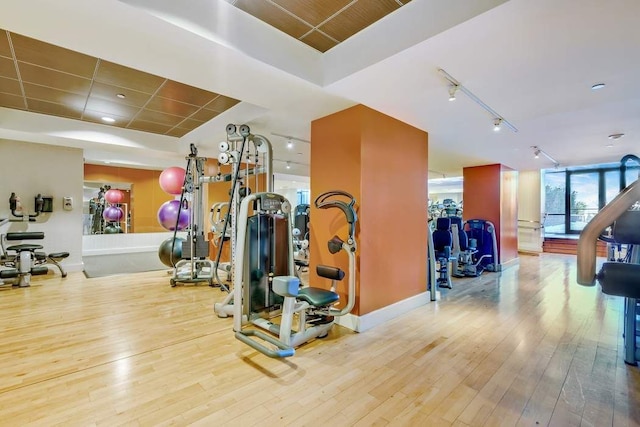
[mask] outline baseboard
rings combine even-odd
[[[363,332],[397,317],[413,309],[424,305],[430,302],[430,296],[429,292],[424,292],[366,314],[360,316],[349,314],[340,317],[336,317],[336,323],[342,326],[357,332]]]
[[[75,263],[68,263],[64,261],[60,263],[63,269],[67,272],[80,272],[84,270],[84,264],[83,262]],[[47,264],[47,267],[48,265],[50,271],[59,274],[59,270],[52,264]]]

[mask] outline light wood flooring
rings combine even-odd
[[[217,319],[211,307],[224,296],[220,290],[202,286],[170,287],[165,271],[87,279],[80,273],[34,279],[32,288],[0,288],[0,426],[220,425],[371,426],[378,425],[453,426],[640,426],[640,369],[625,365],[622,359],[622,298],[604,296],[598,288],[586,288],[575,284],[575,256],[544,254],[540,257],[522,256],[519,265],[500,274],[486,273],[480,278],[454,280],[454,290],[444,293],[438,302],[428,304],[360,335],[336,326],[327,338],[300,347],[292,359],[271,360],[233,338],[230,319]]]

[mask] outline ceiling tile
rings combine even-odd
[[[320,27],[318,28],[338,41],[343,41],[366,27],[399,8],[401,6],[394,0],[359,0],[341,13]]]
[[[177,137],[181,137],[187,134],[191,130],[178,127],[176,127],[166,132],[166,135],[171,136]]]
[[[273,2],[279,5],[313,26],[317,26],[323,22],[328,18],[340,10],[351,2],[351,0],[324,0],[320,1],[314,0],[273,0]]]
[[[87,79],[72,75],[44,68],[29,64],[18,62],[21,77],[23,81],[36,84],[43,86],[47,86],[66,91],[84,95],[88,93],[91,85],[91,81]]]
[[[316,49],[321,52],[325,52],[338,44],[338,43],[333,40],[320,32],[315,30],[301,39],[301,41]]]
[[[19,79],[15,68],[15,64],[13,60],[5,57],[0,57],[0,76],[9,78],[14,79]]]
[[[92,96],[90,96],[87,102],[86,108],[90,110],[100,112],[104,115],[112,115],[122,117],[132,118],[139,112],[139,108],[115,102],[106,101],[106,100]]]
[[[105,116],[105,113],[88,109],[85,109],[82,118],[85,122],[86,121],[107,125],[119,127],[126,127],[130,121],[132,117],[127,117],[119,116],[114,114],[110,114],[106,115],[107,116],[116,120],[116,121],[112,123],[108,123],[101,119]]]
[[[97,62],[96,58],[20,35],[12,33],[10,35],[15,54],[17,60],[65,72],[79,76],[91,79],[95,71],[95,67]]]
[[[154,94],[160,86],[165,80],[164,78],[123,66],[102,60],[99,65],[95,80],[99,82],[134,90],[150,94]]]
[[[24,98],[21,96],[14,95],[12,94],[0,93],[0,106],[3,107],[18,109],[26,109]]]
[[[218,112],[223,112],[240,102],[239,100],[222,95],[220,95],[204,107],[207,109],[212,110]]]
[[[10,47],[6,30],[0,30],[0,56],[9,57],[7,58],[12,58],[12,56]]]
[[[23,83],[25,94],[27,98],[50,102],[59,104],[68,105],[74,108],[74,109],[83,110],[86,102],[86,96],[72,93],[44,86],[35,85],[30,83]]]
[[[140,120],[157,123],[169,125],[171,127],[176,125],[183,121],[184,117],[175,116],[151,110],[144,109],[136,116],[136,120]]]
[[[218,96],[218,94],[177,82],[171,80],[167,80],[163,87],[158,91],[157,95],[166,98],[198,106],[203,106],[213,99]]]
[[[237,0],[233,5],[276,28],[298,39],[313,28],[285,12],[273,4],[266,0]]]
[[[204,122],[192,119],[185,119],[184,121],[180,123],[179,127],[187,129],[192,130],[204,124]]]
[[[30,112],[31,111],[53,115],[77,119],[80,119],[82,111],[71,107],[54,103],[39,100],[31,99],[27,99],[28,108]]]
[[[143,107],[148,102],[152,95],[125,88],[98,82],[94,82],[91,89],[91,96],[93,97],[120,104],[129,105],[137,107]],[[121,99],[115,95],[120,94],[125,95],[125,98]]]
[[[187,117],[199,110],[199,107],[166,98],[155,96],[149,102],[144,109],[148,109],[183,117]]]
[[[144,131],[155,133],[163,134],[169,131],[173,127],[171,126],[165,125],[151,122],[147,122],[142,120],[135,120],[127,127],[131,129],[139,130]]]
[[[205,109],[201,109],[201,110],[197,112],[190,116],[193,119],[205,122],[210,120],[220,114],[219,112]]]
[[[22,96],[22,90],[20,84],[18,80],[6,78],[4,77],[0,77],[0,93],[4,93]]]

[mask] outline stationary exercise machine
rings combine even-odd
[[[586,286],[594,286],[597,280],[605,294],[624,297],[624,362],[630,365],[637,365],[640,360],[640,332],[638,328],[640,324],[640,197],[640,178],[625,188],[609,203],[598,212],[583,229],[578,242],[577,261],[577,280],[579,284]],[[600,270],[596,275],[596,242],[603,230],[612,224],[612,237],[615,242],[628,245],[629,262],[622,262],[609,260],[602,265]],[[621,186],[625,186],[626,161],[635,160],[640,164],[640,159],[636,156],[631,155],[623,157],[621,161]]]
[[[355,304],[355,256],[356,246],[355,233],[357,218],[355,210],[355,199],[348,193],[341,191],[330,191],[322,194],[314,201],[316,208],[323,209],[337,208],[342,211],[349,227],[349,234],[346,241],[335,235],[328,243],[328,252],[335,254],[342,250],[346,252],[349,260],[348,283],[348,297],[346,305],[340,309],[334,307],[340,301],[336,290],[337,282],[343,280],[345,273],[340,268],[322,265],[317,266],[317,274],[332,281],[331,289],[312,287],[301,288],[299,279],[294,275],[293,240],[291,221],[291,205],[285,197],[274,193],[260,193],[247,196],[241,203],[238,221],[238,243],[234,272],[234,329],[236,338],[269,357],[287,357],[295,355],[295,347],[314,339],[326,336],[334,323],[334,317],[348,314]],[[297,317],[297,327],[293,329],[294,317]],[[249,216],[250,209],[255,213]]]
[[[452,259],[452,254],[453,238],[451,230],[451,222],[450,218],[442,217],[436,219],[436,228],[432,233],[435,258],[438,264],[438,268],[435,272],[439,273],[437,279],[437,287],[452,289],[451,276],[451,272],[449,268],[449,263]]]
[[[488,220],[478,219],[470,219],[464,223],[463,228],[468,238],[469,243],[467,249],[464,253],[462,259],[460,276],[475,277],[479,276],[485,271],[496,272],[500,271],[499,258],[494,224]]]

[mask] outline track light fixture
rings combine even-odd
[[[540,155],[542,155],[552,162],[555,168],[557,168],[561,165],[556,160],[543,150],[537,146],[533,146],[531,147],[534,151],[534,158],[538,159]]]
[[[289,169],[291,168],[291,164],[290,162],[286,162],[286,168]]]
[[[451,85],[449,88],[449,101],[455,101],[456,99],[456,91],[458,90],[458,86],[456,85]]]
[[[287,146],[288,149],[292,149],[293,147],[293,143],[291,139],[288,139]]]
[[[494,132],[499,132],[501,129],[502,119],[498,118],[495,118],[494,121],[494,126],[493,128]]]
[[[450,96],[449,100],[451,101],[451,88],[455,88],[454,94],[459,90],[490,114],[494,119],[494,130],[498,131],[501,125],[503,124],[514,132],[518,133],[518,129],[501,115],[494,110],[481,100],[468,89],[462,85],[459,81],[442,69],[438,69],[438,71],[450,84],[449,92]],[[496,125],[496,121],[500,122]]]

